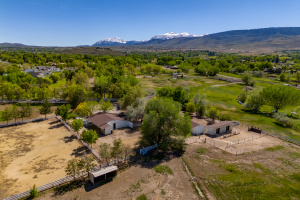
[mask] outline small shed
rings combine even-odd
[[[206,128],[206,134],[210,135],[214,135],[221,134],[232,131],[232,129],[235,123],[235,121],[221,121],[221,122],[210,125],[209,124]]]
[[[104,168],[97,171],[89,172],[88,175],[91,182],[95,185],[95,182],[96,178],[99,179],[107,180],[105,179],[110,178],[111,178],[115,176],[117,172],[118,168],[117,166],[111,166]]]
[[[191,131],[193,135],[199,135],[204,133],[205,126],[197,123],[198,122],[192,121],[191,120],[192,130],[193,131]]]

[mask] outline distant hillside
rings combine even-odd
[[[280,48],[284,49],[289,48],[300,48],[300,27],[289,27],[287,28],[266,28],[262,29],[242,30],[229,31],[207,35],[202,37],[194,38],[175,38],[175,39],[160,41],[162,40],[151,40],[145,43],[139,45],[157,46],[164,47],[174,47],[197,48],[252,48]]]
[[[155,48],[182,49],[194,49],[223,50],[232,50],[230,49],[239,50],[253,50],[255,51],[260,49],[265,50],[267,49],[272,51],[282,49],[300,49],[300,27],[280,27],[278,28],[267,28],[244,30],[235,30],[200,36],[192,37],[176,37],[170,38],[152,37],[150,40],[131,43],[130,42],[119,44],[120,47],[129,46],[128,48],[131,49],[137,47],[137,46],[147,48],[151,47]],[[105,46],[105,43],[101,43],[96,44],[100,46]],[[116,42],[113,46],[118,46]]]
[[[109,48],[97,47],[76,47],[72,48],[61,48],[63,49],[59,51],[59,53],[66,54],[80,54],[97,55],[108,55],[117,56],[121,56],[125,55],[121,52],[115,51]]]
[[[26,47],[26,45],[19,43],[0,43],[0,47]]]

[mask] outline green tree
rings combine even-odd
[[[123,97],[122,101],[121,102],[121,107],[124,109],[128,108],[127,107],[127,106],[132,105],[136,102],[138,98],[143,98],[144,96],[144,92],[141,87],[135,86],[134,87],[130,87],[129,89]]]
[[[215,119],[219,118],[218,117],[218,110],[217,112],[216,108],[212,107],[208,110],[208,116],[212,121],[212,123],[215,123]]]
[[[95,77],[94,83],[95,85],[96,90],[99,94],[101,98],[105,98],[105,94],[107,91],[109,83],[109,77],[107,76],[103,76],[103,75],[99,77]]]
[[[166,149],[170,147],[169,143],[172,139],[173,143],[177,138],[173,139],[174,136],[186,136],[190,133],[191,129],[190,119],[189,116],[184,116],[181,112],[181,106],[179,102],[176,102],[168,98],[156,98],[158,99],[153,99],[148,102],[145,109],[145,114],[141,129],[142,137],[142,144],[149,145],[158,144],[162,149]]]
[[[122,158],[122,157],[124,154],[124,150],[125,146],[120,138],[118,138],[114,140],[113,145],[111,151],[111,156],[116,159],[121,158]]]
[[[299,83],[300,80],[300,72],[298,71],[295,75],[296,78]]]
[[[250,73],[246,72],[242,74],[242,80],[244,84],[248,85],[253,86],[255,82],[252,75]]]
[[[263,89],[263,96],[266,101],[266,104],[272,106],[275,110],[275,112],[278,112],[278,110],[282,109],[288,106],[292,106],[300,104],[299,103],[300,95],[300,91],[294,87],[281,85],[272,85]]]
[[[263,106],[265,102],[264,98],[263,93],[261,90],[257,91],[256,90],[252,92],[248,95],[246,103],[243,104],[244,107],[250,109],[254,112],[259,112],[261,107],[262,106]]]
[[[74,158],[70,160],[69,160],[65,169],[66,174],[69,176],[73,176],[74,181],[75,180],[77,173],[78,175],[83,168],[83,164],[81,160],[79,159]]]
[[[15,123],[16,123],[16,119],[20,117],[20,111],[18,106],[14,105],[13,105],[10,111],[11,112],[11,116],[15,119]]]
[[[21,119],[22,117],[22,121],[23,123],[23,118],[27,117],[31,117],[33,113],[33,112],[32,108],[30,104],[22,104],[21,106],[20,115]]]
[[[91,145],[92,148],[92,144],[95,144],[98,139],[98,135],[96,131],[92,130],[84,130],[81,135],[82,141],[86,142],[86,143]]]
[[[194,113],[196,111],[196,107],[194,103],[192,102],[188,102],[186,105],[186,111],[190,113]]]
[[[71,108],[70,104],[66,104],[68,105],[62,105],[58,107],[57,108],[55,112],[56,115],[61,116],[63,120],[65,120],[69,119],[70,110]]]
[[[105,113],[106,113],[111,110],[113,109],[113,105],[109,102],[111,101],[107,101],[101,100],[100,103],[100,109]]]
[[[84,102],[87,96],[86,91],[83,86],[79,85],[71,85],[73,86],[69,86],[65,91],[63,95],[63,97],[69,101],[69,105],[70,104],[72,109],[75,109],[80,103]]]
[[[111,149],[112,151],[110,144],[106,143],[102,143],[101,145],[100,143],[99,150],[99,154],[101,157],[101,158],[105,159],[106,163],[107,165],[112,156],[111,155]]]
[[[132,121],[136,121],[143,118],[145,106],[145,102],[144,99],[140,98],[139,97],[135,103],[135,105],[131,105],[127,107],[125,112],[126,118],[127,120]]]
[[[58,80],[60,80],[60,76],[56,74],[52,74],[50,77],[50,79],[54,82],[52,83],[57,83]]]
[[[82,167],[86,172],[90,172],[92,168],[96,166],[95,162],[94,164],[94,158],[92,156],[88,156],[87,155],[83,156],[83,158],[81,158]]]
[[[74,112],[78,115],[82,117],[86,117],[91,115],[98,109],[99,105],[97,101],[86,101],[84,102],[79,104],[76,108]]]
[[[81,128],[83,128],[84,124],[82,120],[80,119],[75,119],[77,120],[73,120],[71,124],[72,124],[72,128],[78,133]]]
[[[186,99],[186,91],[182,88],[184,87],[179,86],[175,88],[173,96],[173,100],[176,101],[180,102],[182,105],[185,101]]]
[[[42,107],[41,109],[40,107],[40,114],[41,114],[45,115],[45,119],[46,119],[46,115],[52,113],[51,105],[47,99],[43,102]]]
[[[193,98],[192,101],[195,105],[196,106],[196,110],[198,117],[203,117],[205,113],[206,109],[207,100],[206,99],[206,95],[204,94],[200,94],[200,92],[197,92]]]
[[[9,120],[10,121],[12,119],[11,108],[7,107],[3,112],[2,110],[1,117],[2,119],[6,121],[7,121],[7,125]]]

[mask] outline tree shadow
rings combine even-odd
[[[70,136],[66,136],[61,139],[65,142],[64,143],[74,142],[72,141],[78,139],[73,135]]]
[[[87,148],[85,146],[81,146],[77,148],[73,150],[74,151],[70,154],[73,155],[76,157],[82,156],[86,154],[87,154]]]
[[[64,125],[60,123],[49,127],[48,129],[54,129],[59,128],[64,126]]]
[[[56,124],[61,122],[58,120],[54,121],[48,123],[51,125]]]

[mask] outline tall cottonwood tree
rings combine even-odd
[[[187,136],[190,132],[192,128],[190,122],[191,121],[190,116],[186,115],[184,116],[181,112],[181,104],[172,100],[168,98],[156,98],[158,99],[153,99],[148,102],[145,109],[145,113],[144,118],[141,129],[142,137],[142,144],[149,145],[158,144],[162,149],[166,149],[171,145],[171,141],[175,141],[173,137],[180,136]]]

